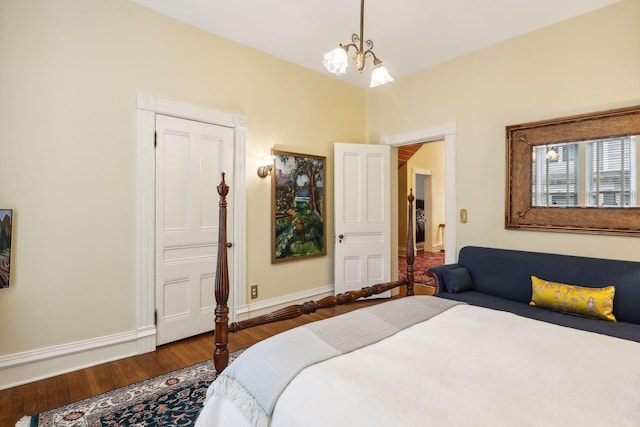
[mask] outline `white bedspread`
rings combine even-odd
[[[365,348],[308,367],[292,380],[277,402],[270,425],[275,427],[288,426],[579,426],[640,426],[640,344],[633,342],[544,323],[503,312],[461,305]],[[241,415],[229,409],[230,401],[212,401],[207,409],[207,424],[241,426]]]

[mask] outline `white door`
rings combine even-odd
[[[221,173],[226,172],[225,180],[233,189],[233,129],[221,126],[160,115],[156,115],[156,281],[157,341],[158,345],[213,330],[215,303],[214,289],[218,244],[218,206],[219,198],[216,187],[221,181]],[[233,211],[228,212],[228,235],[233,236]],[[228,198],[228,210],[233,206],[231,192]],[[231,272],[233,260],[229,258]]]
[[[391,251],[390,232],[390,147],[385,145],[352,144],[336,143],[334,147],[334,163],[335,257],[334,261],[335,275],[335,294],[351,290],[357,290],[363,287],[390,281],[390,255]],[[390,296],[388,292],[379,296]]]

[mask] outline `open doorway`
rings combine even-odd
[[[415,255],[414,270],[414,276],[416,284],[432,285],[432,279],[425,274],[429,267],[445,264],[445,144],[443,140],[428,142],[398,147],[398,263],[399,276],[404,278],[406,269],[406,236],[408,209],[406,197],[411,188],[415,197],[413,217],[415,221],[414,228]]]

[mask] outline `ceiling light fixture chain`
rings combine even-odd
[[[373,59],[374,69],[372,73],[370,87],[382,85],[393,81],[386,68],[382,66],[382,61],[378,59],[373,50],[373,42],[369,40],[364,41],[364,0],[361,0],[360,21],[360,34],[352,34],[352,43],[345,45],[339,43],[339,47],[330,52],[325,54],[323,63],[327,70],[336,75],[344,74],[348,65],[347,54],[350,47],[352,47],[356,50],[355,59],[357,69],[361,74],[366,65],[366,58],[370,55]],[[368,47],[364,51],[364,45]]]

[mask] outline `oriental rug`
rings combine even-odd
[[[206,398],[206,389],[217,376],[212,359],[197,364],[102,394],[58,408],[28,417],[23,417],[15,427],[77,427],[164,426],[193,426]],[[229,362],[233,361],[243,350],[230,353]]]
[[[420,253],[415,257],[414,264],[414,282],[417,283],[433,286],[434,282],[433,279],[427,276],[426,271],[431,267],[440,265],[444,265],[445,261],[444,262],[445,252],[423,252],[425,253]],[[406,258],[402,257],[398,257],[398,273],[400,281],[406,277]]]

